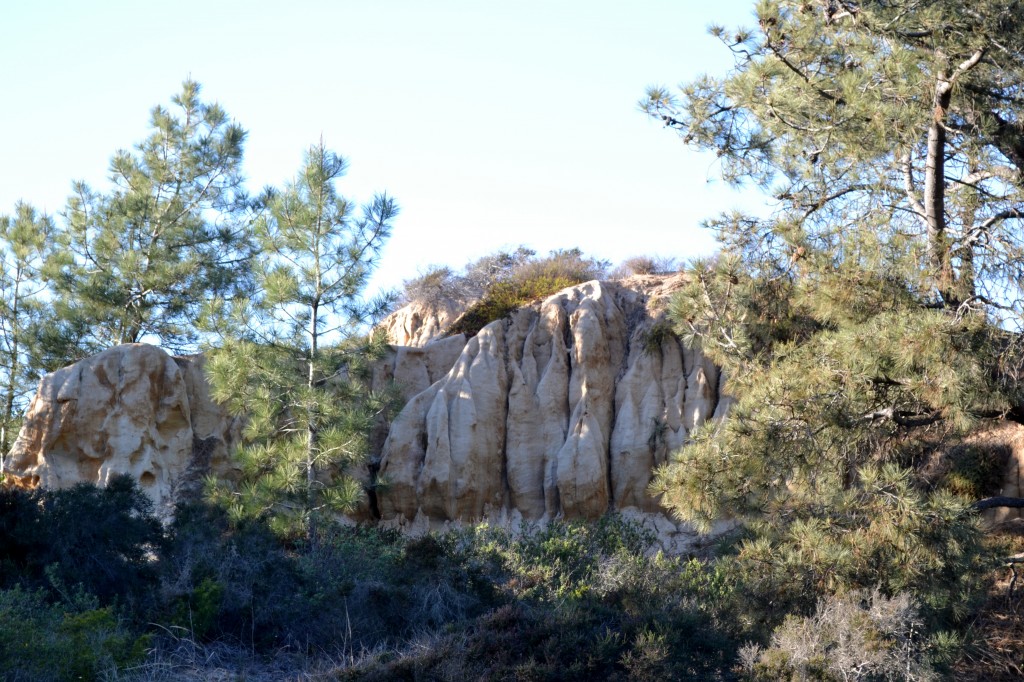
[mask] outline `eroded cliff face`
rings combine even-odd
[[[658,513],[658,502],[646,493],[653,468],[684,442],[692,429],[724,409],[718,369],[697,352],[685,349],[672,334],[662,334],[664,299],[683,282],[680,277],[636,277],[624,282],[589,282],[563,291],[490,324],[467,342],[448,373],[413,397],[393,421],[379,461],[379,508],[382,518],[400,525],[517,516],[528,522],[563,517],[595,518],[615,508]]]
[[[662,306],[682,278],[647,276],[620,282],[590,282],[561,291],[490,324],[473,338],[441,336],[452,311],[435,314],[425,309],[406,309],[391,316],[391,340],[403,340],[376,369],[374,383],[379,387],[395,383],[406,405],[380,433],[382,444],[362,478],[374,492],[356,516],[410,529],[424,529],[485,519],[514,525],[563,517],[595,518],[613,509],[650,520],[662,536],[693,536],[669,521],[646,491],[654,467],[682,444],[693,428],[725,410],[719,371],[698,352],[684,349],[674,336],[665,333]],[[119,346],[49,375],[43,380],[6,466],[6,473],[24,484],[63,488],[83,480],[103,484],[117,472],[136,477],[157,504],[166,507],[181,494],[195,491],[207,472],[229,479],[235,474],[228,453],[238,441],[241,424],[210,399],[200,356],[174,358],[149,345]]]

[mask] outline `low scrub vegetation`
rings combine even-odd
[[[800,574],[765,576],[745,559],[741,538],[727,538],[716,561],[652,553],[655,539],[647,529],[613,515],[594,522],[555,522],[518,535],[488,525],[413,538],[388,530],[321,523],[314,535],[281,537],[260,519],[238,519],[213,504],[180,505],[173,523],[163,528],[155,519],[147,500],[128,478],[117,478],[103,491],[87,485],[59,491],[0,490],[0,678],[18,680],[128,679],[169,680],[205,679],[229,671],[255,679],[392,680],[475,679],[641,680],[660,679],[841,679],[857,671],[850,679],[898,679],[908,669],[915,679],[938,679],[970,645],[970,629],[952,627],[906,591],[837,591],[808,609],[775,600],[804,579]]]
[[[676,258],[665,256],[634,256],[626,259],[618,266],[609,273],[611,278],[619,279],[636,275],[644,275],[667,274],[679,271],[680,265]]]
[[[533,250],[521,247],[513,252],[499,252],[474,261],[458,275],[447,267],[434,268],[420,276],[405,283],[403,300],[407,302],[415,301],[434,307],[455,303],[467,306],[464,312],[447,331],[448,335],[461,333],[472,336],[489,323],[508,315],[521,306],[546,297],[562,289],[587,281],[604,277],[608,274],[609,262],[586,257],[579,248],[552,251],[546,257],[538,257]]]
[[[531,249],[520,247],[514,251],[501,251],[484,257],[469,264],[460,272],[441,266],[430,268],[419,276],[405,282],[399,301],[406,304],[416,302],[433,308],[460,307],[465,310],[448,330],[449,334],[463,333],[471,337],[489,323],[507,316],[518,308],[551,295],[565,288],[595,279],[620,279],[635,275],[666,274],[678,271],[680,265],[675,258],[664,256],[640,256],[628,258],[613,269],[608,261],[584,256],[579,248],[552,251],[546,256],[539,256]]]

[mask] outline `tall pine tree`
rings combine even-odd
[[[0,379],[4,391],[0,399],[0,458],[5,457],[16,435],[29,394],[35,387],[39,372],[45,363],[43,340],[48,338],[46,312],[46,286],[43,270],[54,243],[56,229],[51,217],[39,213],[29,204],[18,202],[13,215],[0,217]]]
[[[651,114],[680,131],[686,143],[715,152],[729,181],[751,181],[770,190],[776,202],[776,213],[767,220],[734,214],[711,223],[730,247],[769,270],[788,271],[796,260],[870,260],[878,249],[856,250],[857,235],[867,231],[886,250],[884,262],[866,264],[913,283],[916,295],[937,305],[982,310],[1019,329],[1022,323],[1017,283],[1022,274],[1024,127],[1020,84],[1024,79],[1024,6],[1017,1],[985,0],[966,7],[952,0],[887,2],[828,0],[762,0],[756,4],[757,29],[711,29],[736,56],[736,68],[723,78],[705,77],[686,85],[677,96],[664,88],[652,88],[642,106]]]
[[[365,381],[369,361],[384,348],[381,339],[366,339],[367,322],[387,305],[388,301],[363,301],[362,294],[399,209],[387,195],[378,196],[357,215],[358,206],[338,195],[334,184],[346,171],[346,161],[325,148],[322,142],[309,150],[299,176],[281,192],[269,195],[267,215],[257,226],[261,254],[256,272],[258,297],[248,305],[222,308],[233,321],[223,327],[223,344],[210,352],[209,373],[215,396],[248,419],[240,455],[244,478],[234,491],[223,487],[216,492],[240,516],[268,516],[282,532],[314,534],[317,519],[329,513],[351,511],[364,493],[351,472],[367,455],[367,439],[376,414],[386,404],[381,397],[370,394]]]
[[[193,348],[198,336],[194,325],[199,310],[208,298],[234,295],[246,289],[252,206],[242,188],[241,164],[246,133],[219,105],[201,101],[199,84],[188,79],[170,107],[156,106],[151,113],[151,134],[132,151],[122,150],[113,155],[110,166],[111,191],[100,193],[78,181],[65,211],[67,226],[55,263],[56,310],[66,327],[79,335],[80,354],[86,355],[111,345],[147,340],[173,350]]]
[[[736,67],[723,78],[702,77],[677,94],[652,88],[642,106],[698,148],[716,152],[728,181],[755,183],[770,193],[775,209],[767,218],[732,213],[708,221],[724,247],[717,259],[693,265],[690,282],[671,305],[676,331],[724,367],[738,401],[727,420],[704,426],[657,476],[652,488],[680,516],[703,526],[725,517],[743,521],[748,535],[733,557],[759,613],[771,619],[791,608],[808,613],[821,595],[862,587],[914,594],[932,627],[965,616],[979,585],[984,556],[971,503],[922,473],[921,458],[942,444],[955,443],[985,419],[1011,414],[1022,404],[1019,385],[1024,208],[1021,83],[1024,78],[1024,15],[1018,2],[985,1],[966,7],[948,0],[877,2],[763,0],[756,5],[757,29],[711,29],[736,56]]]

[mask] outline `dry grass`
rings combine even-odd
[[[380,658],[381,651],[368,651],[356,656],[322,654],[317,657],[310,657],[283,650],[271,656],[259,655],[240,645],[220,642],[199,644],[187,638],[169,638],[158,648],[152,651],[143,664],[121,672],[111,680],[123,682],[315,682],[338,679],[338,675],[368,660]]]

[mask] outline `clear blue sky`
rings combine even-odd
[[[675,135],[639,113],[636,106],[647,85],[680,83],[703,72],[722,73],[731,63],[727,50],[705,33],[708,23],[751,24],[752,0],[690,1],[446,1],[355,0],[270,2],[209,0],[162,3],[135,0],[8,2],[1,11],[0,213],[10,212],[19,198],[55,214],[61,210],[73,179],[104,188],[109,158],[116,149],[130,147],[147,135],[149,109],[167,102],[188,75],[203,84],[205,99],[217,101],[249,131],[245,166],[251,189],[284,182],[298,169],[304,149],[319,138],[350,160],[350,172],[338,187],[343,194],[362,201],[385,189],[403,208],[374,286],[393,286],[431,264],[459,265],[500,248],[524,244],[540,251],[578,246],[588,254],[616,261],[642,253],[689,256],[712,251],[712,239],[697,227],[702,219],[734,206],[755,207],[761,197],[734,193],[718,179],[715,159],[688,151]]]

